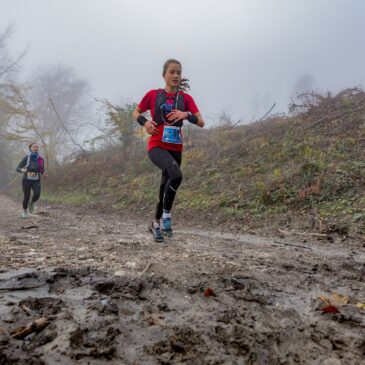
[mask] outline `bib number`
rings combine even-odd
[[[165,125],[164,127],[162,139],[163,142],[177,144],[182,144],[181,128],[180,127],[170,126]]]
[[[38,173],[32,172],[27,172],[27,179],[30,180],[38,180],[39,178]]]

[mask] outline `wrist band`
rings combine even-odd
[[[197,124],[198,122],[198,117],[190,112],[188,112],[188,117],[186,118],[189,122],[193,124]]]
[[[146,122],[147,122],[147,118],[141,115],[139,116],[138,116],[137,120],[138,124],[139,124],[143,127]]]

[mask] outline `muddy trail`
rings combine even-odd
[[[0,364],[247,364],[365,364],[365,309],[361,305],[365,300],[365,249],[361,242],[339,240],[334,242],[303,239],[299,237],[264,238],[257,235],[238,235],[177,226],[175,236],[162,244],[154,243],[146,229],[147,222],[127,222],[116,216],[60,207],[43,208],[26,220],[21,220],[19,205],[0,195]]]

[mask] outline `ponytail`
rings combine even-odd
[[[182,91],[187,92],[189,89],[190,91],[189,79],[185,78],[182,78],[179,85],[178,89]]]

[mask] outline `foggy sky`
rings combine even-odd
[[[139,101],[148,90],[164,86],[161,72],[164,61],[171,57],[179,59],[183,65],[183,74],[190,79],[191,93],[207,121],[218,118],[223,109],[237,119],[251,120],[254,114],[263,114],[274,101],[278,103],[277,111],[286,111],[289,98],[298,79],[306,74],[312,76],[314,89],[324,91],[365,84],[365,33],[364,29],[365,1],[359,0],[144,0],[0,0],[0,30],[4,29],[10,21],[14,23],[16,31],[11,40],[11,49],[14,55],[29,46],[28,52],[22,63],[24,78],[28,78],[36,67],[60,63],[74,68],[78,76],[86,78],[90,81],[93,95],[100,98],[109,98],[115,102]]]

